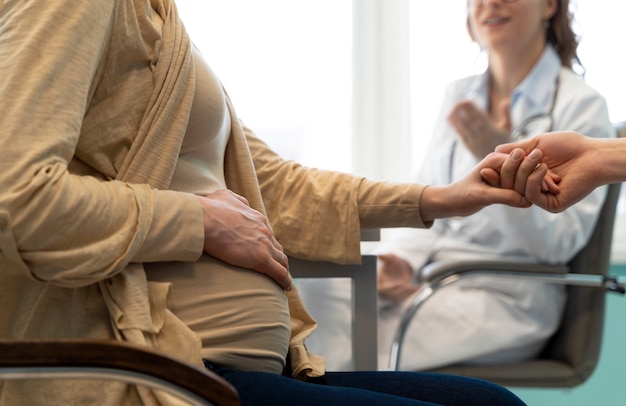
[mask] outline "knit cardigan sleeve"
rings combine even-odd
[[[376,182],[351,174],[305,167],[295,162],[282,159],[246,127],[245,131],[252,155],[266,210],[277,237],[289,254],[306,259],[325,260],[341,263],[360,263],[360,228],[413,227],[428,227],[421,219],[419,203],[424,186],[410,183]]]
[[[98,92],[110,91],[120,78],[132,81],[141,64],[132,62],[141,61],[145,38],[153,33],[148,20],[149,2],[137,2],[145,9],[130,7],[134,3],[119,1],[22,0],[5,2],[0,12],[0,71],[4,74],[0,86],[0,224],[0,269],[69,287],[84,286],[107,278],[121,271],[131,262],[166,260],[194,260],[202,253],[203,236],[200,205],[193,196],[159,189],[163,187],[139,180],[135,167],[125,167],[125,157],[130,155],[142,116],[134,117],[126,109],[143,94],[151,95],[155,86],[132,88],[125,98],[97,99]],[[160,172],[141,157],[135,161],[157,177]],[[144,67],[150,72],[152,60],[145,59]],[[106,101],[110,107],[98,110]],[[116,144],[108,143],[116,137],[120,138]],[[123,47],[119,41],[127,39]],[[125,176],[117,176],[126,169]]]

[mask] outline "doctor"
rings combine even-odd
[[[614,137],[614,130],[608,116],[605,100],[572,71],[572,64],[577,62],[577,40],[572,30],[568,0],[468,0],[468,32],[488,56],[488,69],[483,74],[454,81],[449,86],[418,181],[433,185],[444,185],[458,180],[497,145],[514,140],[525,139],[542,132],[568,129],[596,137]],[[419,272],[431,263],[448,258],[481,258],[490,257],[559,264],[567,262],[585,245],[594,227],[606,190],[601,187],[576,205],[560,214],[549,213],[538,207],[518,209],[497,205],[486,208],[469,217],[438,220],[431,229],[397,230],[379,247],[379,368],[387,368],[392,340],[404,310],[419,287]],[[425,303],[410,326],[404,346],[400,369],[421,370],[453,363],[492,363],[511,362],[535,356],[558,326],[566,297],[564,287],[530,281],[502,280],[487,276],[472,276],[442,289]],[[308,342],[311,349],[325,352],[329,369],[350,369],[349,316],[350,312],[349,289],[343,282],[310,280],[303,283],[301,289],[305,302],[322,327]]]

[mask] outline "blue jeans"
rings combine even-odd
[[[342,406],[346,406],[431,405],[460,405],[467,406],[486,405],[490,406],[501,405],[525,405],[516,395],[502,387],[486,381],[472,378],[430,373],[381,371],[375,372],[327,372],[323,378],[316,378],[309,382],[304,382],[282,375],[260,372],[236,371],[215,367],[216,372],[233,385],[239,393],[243,406]]]

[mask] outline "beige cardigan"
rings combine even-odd
[[[1,128],[0,147],[0,337],[72,337],[113,338],[155,348],[199,365],[200,343],[196,336],[166,308],[171,285],[147,282],[141,263],[157,261],[194,261],[201,255],[204,235],[200,205],[192,195],[167,190],[187,124],[194,88],[194,74],[188,37],[170,0],[54,0],[4,0],[0,6],[0,70],[4,76],[0,91]],[[232,130],[225,155],[225,174],[228,188],[246,197],[253,207],[267,214],[279,241],[291,256],[348,263],[360,261],[359,227],[424,226],[419,215],[419,200],[423,186],[373,183],[355,176],[305,168],[280,158],[241,124],[230,104]],[[83,382],[33,382],[0,384],[0,404],[34,404],[62,397],[62,404],[91,404],[95,398],[100,404],[171,403],[163,394],[113,383],[89,385]],[[295,290],[288,293],[292,324],[290,355],[295,376],[323,374],[323,360],[307,353],[304,342],[315,326]]]

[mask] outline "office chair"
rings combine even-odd
[[[395,336],[391,352],[390,369],[397,370],[401,368],[402,358],[402,346],[408,326],[420,306],[438,289],[470,274],[486,274],[504,277],[529,278],[568,285],[568,298],[560,326],[537,358],[515,363],[499,365],[453,365],[434,369],[430,371],[482,378],[508,387],[573,387],[581,384],[587,380],[597,366],[602,338],[606,291],[624,294],[624,284],[619,282],[617,278],[609,275],[611,245],[616,206],[621,184],[611,184],[599,218],[588,244],[565,266],[555,266],[494,260],[460,261],[442,261],[422,276],[424,281],[422,287],[405,313]]]

